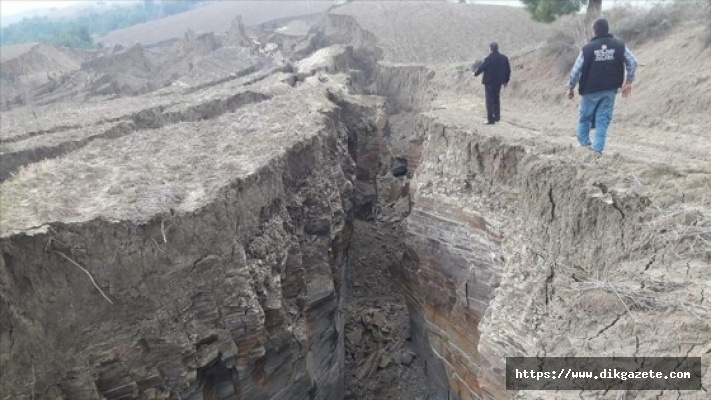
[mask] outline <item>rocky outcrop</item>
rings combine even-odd
[[[79,69],[82,61],[89,56],[86,52],[64,47],[59,47],[43,44],[35,44],[25,52],[16,57],[7,59],[3,58],[0,66],[0,109],[5,109],[13,104],[32,104],[32,94],[35,89],[43,85],[55,86],[60,84],[63,75]],[[9,47],[4,52],[12,52]]]
[[[249,47],[253,44],[249,37],[245,28],[243,20],[241,16],[236,16],[232,22],[226,34],[226,38],[224,40],[224,44],[228,46],[245,47]]]
[[[481,134],[448,126],[434,117],[422,116],[417,125],[418,136],[425,137],[422,158],[411,185],[412,211],[406,221],[408,249],[403,258],[402,272],[414,339],[425,362],[429,379],[440,387],[441,395],[456,399],[563,398],[555,393],[507,392],[505,388],[505,356],[610,356],[618,354],[644,356],[702,356],[710,344],[711,330],[703,294],[708,288],[708,274],[704,268],[704,252],[677,251],[690,245],[678,243],[671,247],[653,239],[660,227],[651,228],[660,211],[649,206],[652,201],[624,176],[571,151],[561,154],[554,149],[534,148],[491,134]],[[602,398],[614,398],[615,392],[593,394]],[[701,398],[699,393],[685,392],[686,398]]]

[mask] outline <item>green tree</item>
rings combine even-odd
[[[540,22],[552,22],[559,16],[578,12],[585,3],[589,2],[586,0],[521,0],[522,2],[531,14],[533,19]],[[602,0],[591,0],[591,5],[595,4],[600,5]],[[588,7],[588,12],[590,12],[590,7]]]

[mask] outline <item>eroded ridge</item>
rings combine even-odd
[[[428,375],[441,389],[442,396],[453,395],[460,399],[511,397],[505,389],[505,356],[597,356],[616,353],[652,356],[702,356],[710,341],[709,307],[703,294],[709,291],[708,251],[699,248],[700,238],[693,235],[667,235],[684,224],[698,235],[702,230],[692,228],[708,220],[709,210],[701,204],[687,204],[687,222],[677,219],[678,206],[660,210],[650,198],[656,189],[639,185],[621,170],[616,171],[598,159],[572,149],[556,154],[547,154],[503,136],[473,132],[450,126],[433,116],[422,116],[417,129],[425,144],[413,183],[413,210],[407,220],[407,249],[403,261],[404,282],[416,343],[426,361]],[[704,394],[686,391],[686,398],[702,398]],[[556,393],[540,392],[534,396],[555,398]],[[709,375],[705,369],[702,384],[708,385]],[[520,392],[519,398],[530,398],[531,392]]]
[[[342,280],[351,228],[356,165],[348,150],[348,130],[341,121],[359,118],[340,116],[343,108],[330,101],[334,93],[314,77],[299,87],[271,99],[207,121],[181,123],[103,142],[98,140],[64,157],[35,164],[3,184],[2,229],[2,350],[13,362],[4,362],[1,389],[13,398],[31,398],[28,386],[15,380],[29,370],[34,370],[32,388],[67,398],[181,396],[188,399],[214,392],[244,398],[303,398],[304,392],[325,400],[343,396],[343,322],[340,312]],[[368,109],[368,99],[359,102],[357,108],[376,115],[378,100]],[[39,354],[52,354],[51,363]]]

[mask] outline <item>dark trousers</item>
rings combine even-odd
[[[502,84],[486,84],[485,87],[486,104],[487,114],[487,118],[488,122],[496,122],[500,120],[500,95]]]

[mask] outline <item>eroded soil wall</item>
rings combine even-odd
[[[708,282],[703,253],[670,253],[668,244],[657,242],[650,227],[657,211],[648,197],[640,193],[638,183],[596,161],[584,161],[585,154],[546,152],[508,141],[506,137],[449,127],[428,116],[421,116],[416,129],[424,139],[423,154],[411,185],[412,211],[406,221],[407,247],[402,264],[406,297],[411,316],[412,334],[420,355],[425,360],[428,379],[440,387],[440,395],[459,399],[510,398],[518,394],[505,391],[505,356],[561,356],[640,355],[701,356],[709,341],[710,325],[704,319],[704,285]],[[557,394],[519,393],[520,398],[553,396]],[[615,391],[596,394],[614,398]],[[704,394],[687,392],[690,399]]]
[[[3,367],[0,377],[0,391],[6,399],[55,398],[88,399],[144,398],[223,399],[335,399],[343,397],[344,342],[342,308],[345,271],[353,217],[357,154],[348,153],[349,131],[342,121],[360,118],[334,110],[326,116],[323,130],[244,179],[234,179],[215,199],[191,213],[166,212],[147,223],[95,220],[84,223],[51,223],[33,232],[13,234],[0,239],[0,355]],[[363,120],[372,117],[376,111],[360,104]],[[361,126],[375,125],[366,121]]]

